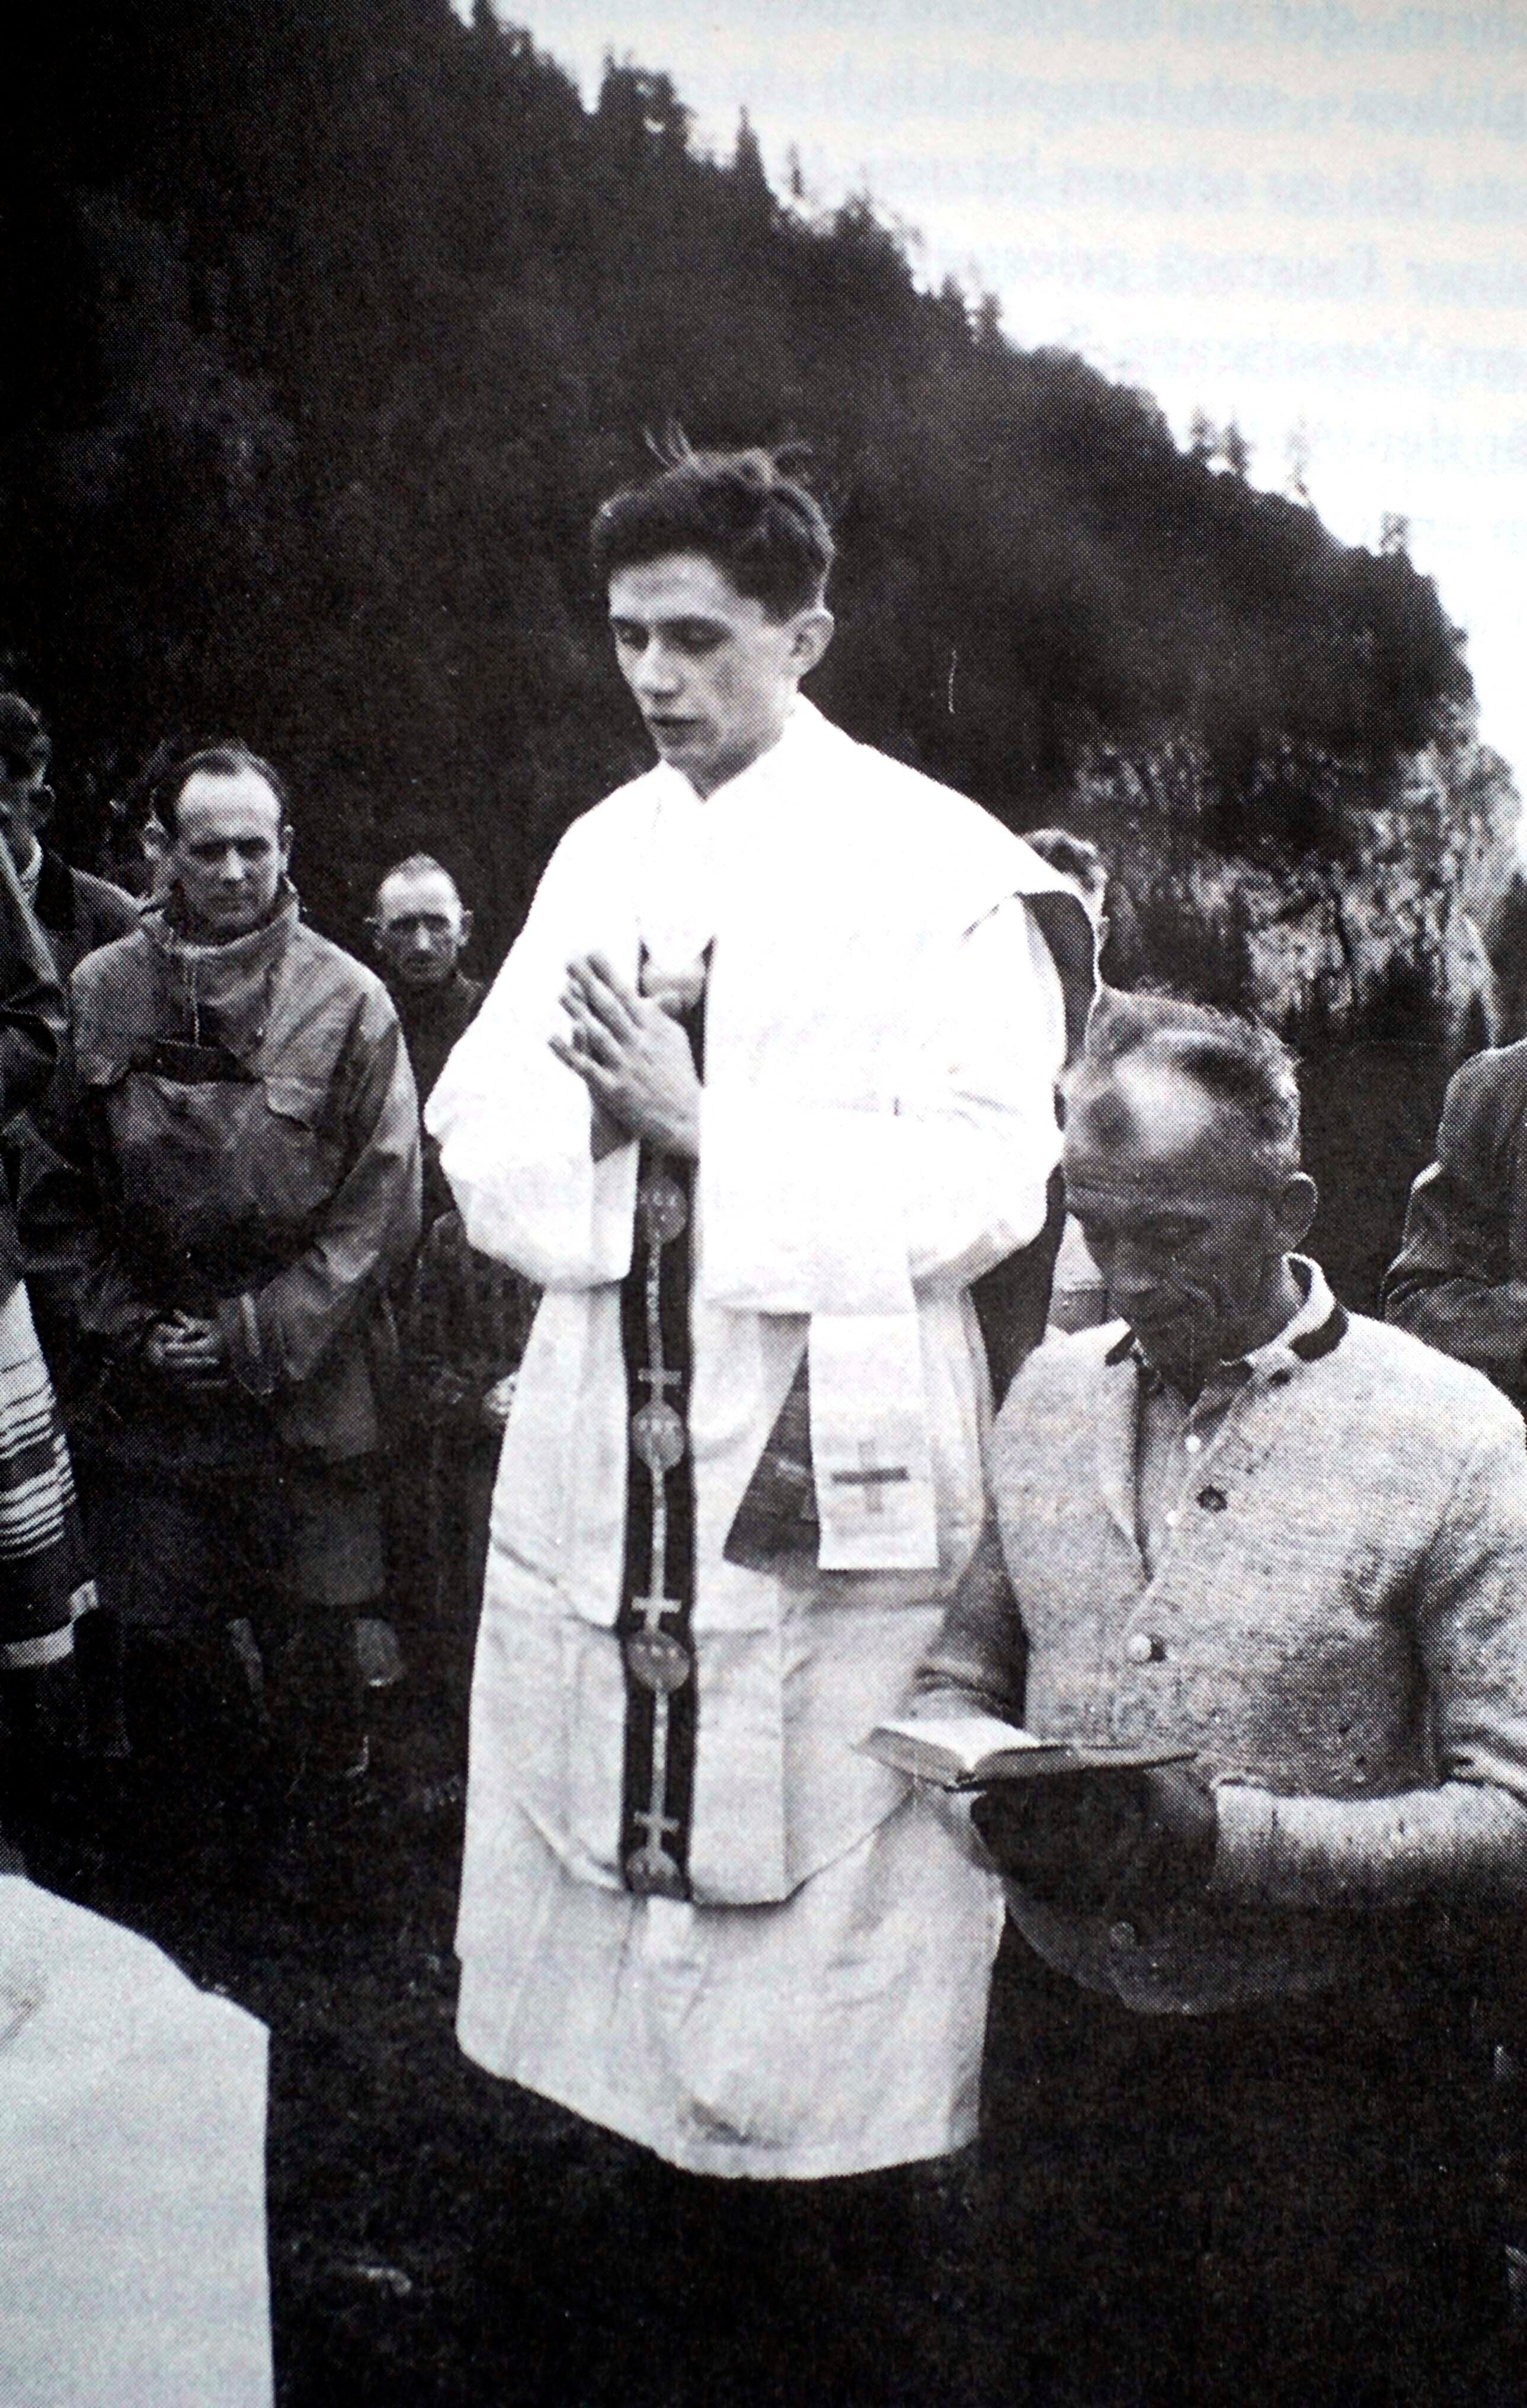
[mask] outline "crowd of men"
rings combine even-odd
[[[99,1608],[72,1633],[63,1599],[43,1692],[49,1730],[106,1734],[105,1755],[125,1764],[200,1750],[216,1726],[256,1783],[243,1801],[262,1831],[318,1818],[366,1770],[355,1628],[412,1590],[414,1567],[390,1563],[378,1470],[438,1396],[454,1342],[433,1330],[432,1387],[411,1412],[402,1388],[421,1213],[419,1104],[482,996],[456,966],[471,924],[447,873],[417,855],[382,879],[371,924],[381,978],[307,924],[288,872],[294,833],[280,773],[238,743],[198,752],[162,781],[155,798],[158,878],[147,908],[105,882],[54,867],[36,842],[48,738],[29,707],[10,696],[2,706],[20,798],[8,824],[35,849],[16,868],[37,894],[39,931],[68,986],[68,1044],[43,1094],[8,1126],[9,1168],[30,1295],[43,1326],[83,1502]],[[519,1312],[492,1376],[511,1375],[524,1341],[526,1289],[504,1271]],[[62,1766],[31,1763],[32,1795],[12,1797],[23,1825]],[[448,1202],[430,1145],[424,1189],[433,1219]],[[61,907],[59,933],[41,910],[50,894]]]
[[[458,968],[471,917],[441,866],[416,854],[382,877],[370,925],[380,978],[306,924],[290,876],[293,818],[279,771],[234,742],[192,755],[160,787],[155,891],[143,906],[57,864],[45,846],[47,735],[19,697],[0,698],[0,1008],[15,1373],[0,1364],[0,1685],[15,1746],[6,1797],[22,1830],[61,1746],[126,1764],[183,1740],[185,1699],[228,1736],[260,1846],[342,1841],[342,1802],[367,1776],[355,1628],[392,1616],[454,1759],[473,1640],[458,2035],[470,2059],[627,2143],[603,2236],[659,2400],[678,2401],[699,2342],[750,2314],[771,2339],[758,2396],[916,2402],[927,2395],[857,2313],[857,2266],[928,2286],[978,2128],[994,1960],[1010,1926],[1003,2040],[1021,2073],[983,2140],[1005,2184],[994,2286],[1017,2303],[1001,2396],[1068,2402],[1434,2403],[1477,2397],[1478,2348],[1505,2309],[1505,2255],[1489,2213],[1487,2044],[1504,2034],[1527,1869],[1526,1048],[1481,1056],[1460,1072],[1376,1320],[1345,1311],[1301,1246],[1313,1216],[1291,1060],[1266,1029],[1175,997],[1097,991],[1102,865],[1058,830],[1026,845],[976,806],[836,730],[798,690],[829,645],[832,539],[815,499],[762,453],[678,454],[594,523],[616,657],[659,759],[570,827],[488,996]],[[1020,1726],[1055,1750],[1047,1772],[954,1792],[909,1778],[859,1742],[891,1717]],[[650,2396],[534,2320],[547,2401]],[[48,1465],[48,1512],[7,1540],[6,1464]],[[425,1580],[397,1578],[397,1499],[432,1540]],[[1045,2303],[1044,2376],[1024,2358],[1024,2300]]]

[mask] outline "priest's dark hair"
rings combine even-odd
[[[656,452],[663,467],[646,485],[624,489],[603,503],[593,523],[592,544],[596,570],[605,583],[614,572],[681,553],[699,554],[725,572],[740,595],[757,600],[771,618],[781,621],[821,602],[835,552],[823,508],[801,482],[784,472],[777,455],[762,447],[731,452],[694,452],[681,435],[671,435]]]
[[[1274,1031],[1258,1022],[1161,992],[1110,996],[1093,1014],[1082,1060],[1066,1083],[1067,1105],[1095,1117],[1116,1067],[1132,1055],[1170,1066],[1192,1079],[1207,1096],[1237,1111],[1250,1133],[1252,1167],[1275,1182],[1300,1167],[1300,1097],[1294,1056]]]
[[[180,797],[192,777],[201,773],[232,778],[250,770],[260,776],[270,788],[279,802],[282,825],[290,820],[289,798],[284,781],[274,767],[238,739],[228,739],[201,749],[182,760],[167,772],[154,791],[154,814],[167,836],[175,836]]]

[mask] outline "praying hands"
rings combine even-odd
[[[569,1024],[568,1033],[549,1039],[555,1055],[585,1082],[595,1108],[592,1140],[596,1159],[630,1137],[644,1139],[670,1154],[695,1159],[699,1154],[700,1087],[687,1039],[668,1003],[639,995],[597,953],[570,962],[560,1003]]]
[[[177,1310],[156,1322],[150,1329],[143,1347],[144,1360],[155,1370],[184,1386],[207,1389],[221,1389],[228,1386],[226,1349],[215,1322]]]

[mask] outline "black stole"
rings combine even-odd
[[[622,1287],[621,1318],[630,1432],[622,1603],[616,1628],[622,1641],[627,1690],[620,1857],[626,1887],[637,1894],[687,1899],[698,1706],[692,1621],[695,1598],[695,1493],[688,1427],[691,1368],[690,1315],[695,1165],[642,1143],[640,1153],[632,1265]],[[703,1070],[703,997],[681,1017],[699,1070]]]

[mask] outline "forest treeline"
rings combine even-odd
[[[140,810],[148,774],[181,743],[236,730],[291,774],[309,910],[353,941],[378,865],[419,845],[442,854],[470,890],[492,951],[508,939],[551,842],[574,814],[645,756],[610,663],[583,538],[596,501],[647,465],[643,439],[675,422],[704,443],[802,440],[841,538],[840,637],[813,691],[848,728],[977,796],[1016,827],[1070,815],[1143,860],[1174,860],[1181,950],[1201,914],[1182,853],[1327,891],[1365,851],[1379,810],[1399,846],[1448,854],[1456,763],[1488,822],[1502,774],[1472,746],[1463,640],[1403,551],[1344,547],[1303,503],[1254,489],[1243,453],[1176,442],[1157,406],[1063,352],[1009,341],[989,299],[918,288],[907,245],[862,197],[827,213],[771,189],[746,122],[725,162],[698,153],[682,97],[665,75],[611,64],[594,107],[526,31],[407,0],[77,0],[30,15],[4,171],[10,339],[0,353],[0,666],[54,724],[66,838],[86,858],[109,804]],[[1405,820],[1419,754],[1439,764],[1442,796]],[[1244,944],[1232,893],[1214,941]]]

